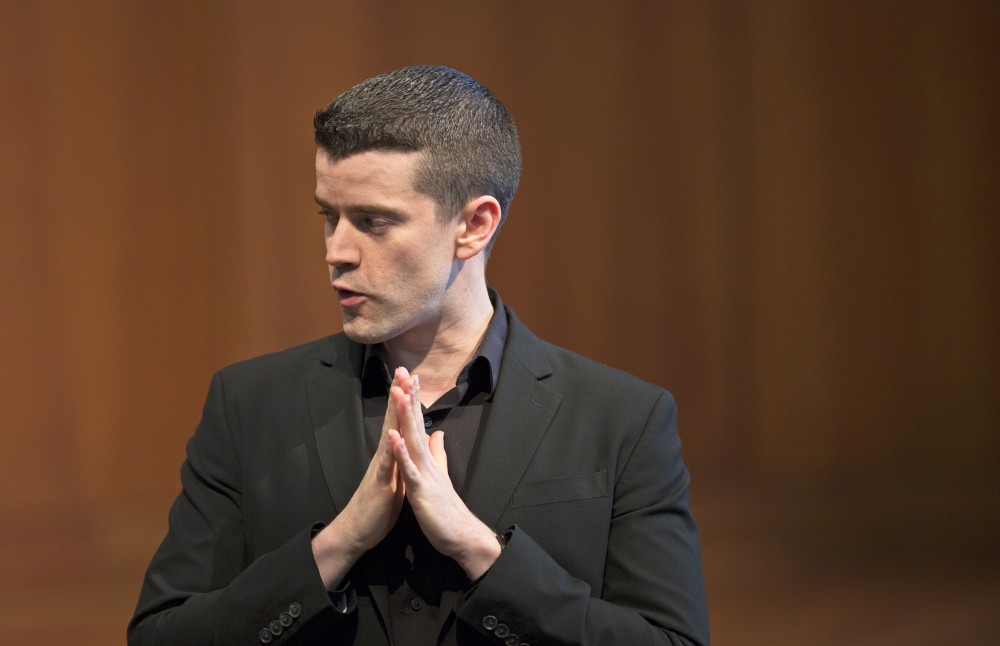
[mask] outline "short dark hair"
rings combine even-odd
[[[389,150],[422,152],[424,157],[417,171],[414,189],[435,199],[438,205],[438,217],[443,221],[453,218],[469,200],[482,195],[496,197],[501,209],[501,226],[505,219],[519,182],[521,161],[518,135],[512,118],[504,106],[487,88],[471,77],[448,67],[427,65],[408,67],[375,76],[347,90],[313,118],[316,145],[334,160],[371,150]],[[495,234],[487,248],[488,253],[495,239]]]

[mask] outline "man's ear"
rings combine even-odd
[[[501,209],[499,203],[494,197],[486,195],[470,200],[463,209],[459,217],[456,236],[456,257],[461,260],[466,260],[483,251],[499,226],[501,215]]]

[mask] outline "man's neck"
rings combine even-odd
[[[390,373],[398,366],[405,366],[410,373],[420,375],[421,401],[425,406],[430,406],[436,399],[455,386],[457,378],[462,369],[471,359],[481,343],[493,314],[493,308],[484,284],[481,290],[474,290],[455,300],[458,306],[454,312],[445,312],[440,325],[433,331],[412,330],[383,344]]]

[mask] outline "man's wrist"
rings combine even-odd
[[[365,550],[346,540],[344,528],[338,527],[336,521],[325,527],[312,538],[312,552],[325,587],[330,591],[338,586],[351,568],[363,554]]]
[[[478,532],[468,552],[458,561],[470,580],[475,581],[483,577],[501,555],[504,545],[501,537],[484,525],[482,525],[483,532]]]

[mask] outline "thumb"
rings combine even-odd
[[[444,431],[438,430],[431,434],[429,441],[429,450],[441,469],[447,474],[448,472],[446,452],[444,446]]]

